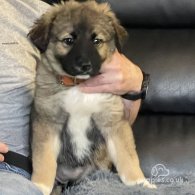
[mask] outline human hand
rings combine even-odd
[[[0,143],[0,162],[4,161],[4,158],[3,153],[7,153],[8,151],[8,146],[5,144],[1,142]]]
[[[117,51],[115,51],[115,52],[109,61],[105,61],[102,65],[101,70],[100,69],[101,74],[89,79],[84,82],[80,84],[80,87],[81,91],[88,93],[111,93],[119,95],[121,95],[131,91],[131,92],[136,91],[134,92],[140,91],[143,78],[143,75],[139,67],[134,64],[127,58],[122,54],[121,54]]]
[[[142,72],[140,68],[134,64],[127,58],[122,54],[121,54],[117,51],[115,51],[115,52],[111,58],[110,61],[106,61],[102,64],[101,71],[100,69],[101,74],[87,80],[79,85],[81,91],[87,93],[112,93],[117,95],[121,95],[130,92],[135,92],[140,91],[142,83],[143,77],[143,76]],[[125,106],[125,115],[128,119],[131,115],[130,122],[132,121],[133,122],[137,115],[140,105],[140,101],[133,101],[135,102],[129,101],[124,99],[123,101]]]

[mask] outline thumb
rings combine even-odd
[[[7,153],[8,151],[8,146],[5,144],[0,142],[0,158],[0,162],[4,161],[4,157],[1,153]]]
[[[7,153],[8,151],[8,146],[5,144],[1,142],[0,143],[0,153]]]

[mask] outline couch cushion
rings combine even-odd
[[[151,74],[151,80],[147,98],[144,102],[142,111],[170,113],[178,113],[195,114],[195,80],[194,76],[195,70],[195,30],[191,29],[129,29],[129,40],[124,49],[125,54],[134,62],[139,65],[142,69]]]
[[[153,169],[159,165],[163,165],[169,170],[168,174],[163,176],[171,177],[189,175],[195,172],[195,157],[194,153],[195,143],[195,133],[194,128],[195,124],[194,115],[184,115],[154,114],[147,114],[145,115],[140,115],[137,119],[133,127],[136,142],[136,146],[140,160],[141,166],[143,169],[145,176],[150,178],[155,173],[152,173]],[[161,173],[166,170],[159,170]]]

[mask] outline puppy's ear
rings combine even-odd
[[[28,36],[34,45],[43,53],[47,48],[49,42],[49,38],[52,25],[52,24],[54,20],[56,15],[54,11],[53,12],[49,12],[50,14],[47,13],[41,16],[41,18],[37,20],[28,34]]]
[[[119,24],[119,22],[115,22],[117,23],[113,23],[113,24],[115,31],[116,35],[115,33],[115,38],[116,46],[119,51],[120,52],[122,48],[128,37],[128,34],[124,27]]]
[[[115,33],[115,38],[116,46],[119,51],[121,51],[122,46],[123,46],[126,41],[128,37],[128,34],[124,27],[122,26],[112,10],[111,10],[110,6],[106,3],[101,3],[100,6],[102,10],[109,18],[113,27],[114,27]]]

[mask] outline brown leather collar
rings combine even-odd
[[[58,80],[61,85],[67,86],[71,87],[69,86],[74,86],[79,84],[87,80],[85,79],[79,79],[75,77],[70,77],[65,75],[63,76],[59,75],[58,78]]]

